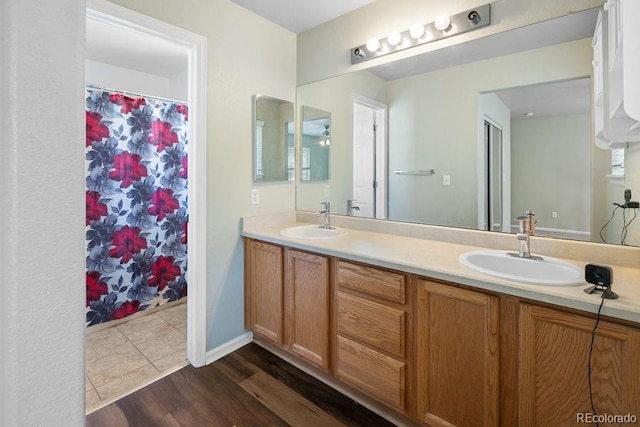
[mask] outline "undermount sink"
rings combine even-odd
[[[295,226],[286,228],[281,230],[280,234],[287,237],[305,239],[328,239],[342,236],[346,234],[345,230],[334,228],[325,228],[315,225],[304,225],[300,226]]]
[[[480,250],[463,253],[458,260],[467,267],[476,271],[502,278],[515,281],[540,285],[557,286],[573,286],[585,283],[583,270],[577,266],[552,257],[545,257],[541,260],[523,258],[509,255],[507,251],[495,250]]]

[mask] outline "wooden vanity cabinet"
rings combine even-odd
[[[581,425],[578,414],[592,413],[588,382],[589,351],[595,322],[594,318],[523,303],[519,305],[520,335],[519,353],[520,357],[519,382],[519,426]],[[622,415],[633,414],[640,418],[640,331],[634,328],[601,320],[596,330],[592,359],[592,373],[591,378],[595,408],[598,414]],[[599,423],[603,426],[620,424]]]
[[[523,300],[517,297],[487,293],[452,283],[445,283],[401,272],[245,239],[245,326],[264,342],[320,369],[316,371],[338,385],[347,385],[374,400],[384,410],[390,409],[429,426],[531,426],[582,425],[577,414],[591,413],[588,382],[589,353],[595,315]],[[592,360],[592,385],[597,414],[640,416],[640,327],[629,322],[601,319],[596,332]]]
[[[416,399],[418,419],[432,427],[441,426],[498,426],[499,419],[499,298],[485,294],[419,278],[417,282],[416,327]]]
[[[274,343],[308,362],[325,370],[329,369],[329,309],[330,305],[329,261],[327,257],[286,248],[246,238],[245,245],[246,269],[245,274],[248,279],[245,283],[245,328],[252,330],[258,336]]]
[[[411,307],[408,295],[407,278],[405,274],[358,264],[337,259],[335,270],[335,311],[336,333],[335,337],[336,359],[335,375],[342,381],[361,391],[380,402],[402,413],[410,413],[410,372],[412,351],[410,343],[411,317]]]

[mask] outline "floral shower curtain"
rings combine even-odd
[[[122,318],[142,310],[185,297],[187,293],[187,177],[188,105],[145,97],[135,98],[88,87],[86,102],[86,236],[87,248],[86,267],[86,322],[87,326]]]

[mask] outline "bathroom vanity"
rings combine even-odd
[[[479,247],[433,240],[342,228],[345,234],[332,238],[292,238],[281,235],[280,230],[299,222],[272,223],[245,219],[243,230],[245,249],[245,327],[254,332],[254,341],[399,424],[441,426],[573,425],[581,414],[592,412],[588,385],[589,353],[600,297],[583,293],[585,286],[556,287],[513,282],[473,271],[458,262],[460,254]],[[593,398],[597,413],[640,416],[640,292],[634,289],[640,275],[636,268],[616,267],[615,289],[621,299],[605,301],[591,356]],[[566,260],[580,266],[587,262]]]

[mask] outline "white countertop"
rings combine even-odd
[[[328,239],[300,239],[286,237],[280,234],[280,230],[287,227],[301,225],[309,225],[290,218],[282,223],[271,223],[267,221],[243,221],[243,236],[290,247],[417,274],[421,276],[453,282],[473,287],[594,313],[597,312],[601,299],[599,294],[587,294],[583,291],[590,284],[566,287],[559,287],[527,284],[503,279],[474,271],[462,265],[457,258],[465,252],[487,248],[452,243],[351,229],[341,228],[347,232],[344,236]],[[601,315],[640,323],[640,269],[622,266],[609,265],[613,270],[613,281],[612,290],[620,296],[618,300],[605,300]],[[575,260],[558,258],[582,268],[591,261],[580,262]],[[514,248],[504,248],[506,252]]]

